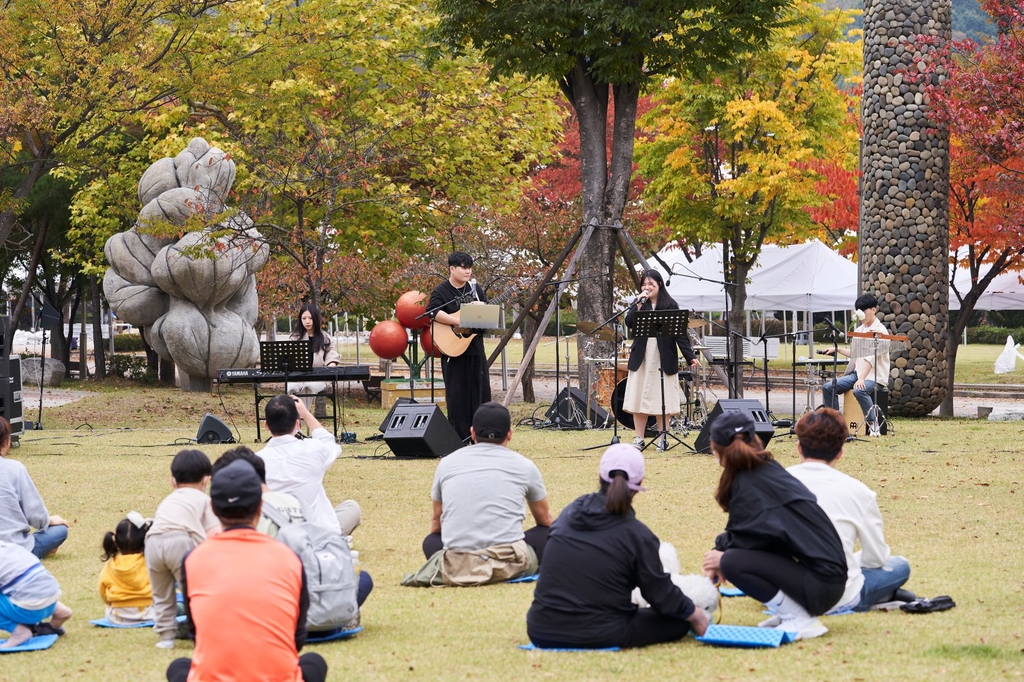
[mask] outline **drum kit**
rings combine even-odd
[[[578,321],[577,329],[588,336],[584,349],[583,361],[587,363],[593,371],[585,372],[588,379],[587,394],[596,399],[598,405],[609,409],[616,422],[631,431],[635,428],[634,415],[622,409],[628,373],[626,356],[628,355],[627,340],[618,328],[614,329],[609,325],[603,327],[594,322]],[[708,385],[707,366],[703,362],[692,371],[681,370],[677,375],[681,388],[681,400],[677,415],[671,417],[670,426],[673,432],[685,434],[692,430],[700,430],[707,418],[707,397]],[[707,321],[697,316],[692,316],[689,321],[691,344],[695,354],[707,349],[694,336],[694,331],[706,325]],[[616,352],[613,357],[592,357],[596,339],[617,344]],[[650,415],[646,428],[647,436],[652,437],[658,433],[655,417]],[[595,375],[597,379],[591,388],[589,378]],[[595,425],[602,429],[610,424]]]

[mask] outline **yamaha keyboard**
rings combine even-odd
[[[267,371],[257,368],[222,369],[218,371],[217,378],[219,383],[233,384],[238,383],[260,383],[283,382],[287,379],[289,383],[298,382],[321,381],[357,381],[370,379],[369,365],[344,365],[346,366],[318,367],[307,371],[286,373],[278,371]]]

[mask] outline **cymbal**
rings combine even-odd
[[[689,319],[687,327],[691,329],[698,328],[705,326],[709,322],[706,320],[698,316],[694,316]]]
[[[614,343],[621,342],[625,337],[620,333],[616,333],[611,327],[605,326],[598,329],[599,325],[598,323],[586,321],[578,321],[576,326],[579,331],[588,335],[592,335],[601,340]]]

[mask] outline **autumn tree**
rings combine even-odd
[[[853,13],[825,9],[801,0],[786,15],[786,27],[776,31],[767,50],[740,54],[731,68],[713,76],[669,80],[657,96],[660,104],[644,121],[656,133],[653,142],[640,146],[640,169],[651,180],[646,196],[659,213],[658,221],[685,236],[723,245],[723,260],[731,301],[729,319],[733,329],[740,329],[744,314],[747,278],[765,242],[793,243],[807,237],[815,228],[805,208],[820,203],[816,188],[821,178],[813,164],[856,153],[857,131],[848,114],[854,107],[840,80],[854,77],[860,58],[860,44],[847,39],[846,30]],[[733,337],[734,357],[741,357],[741,338]]]
[[[437,0],[436,5],[442,17],[437,32],[445,46],[457,52],[469,46],[480,50],[495,76],[523,75],[556,82],[576,114],[580,139],[581,223],[611,226],[621,221],[629,193],[638,102],[642,89],[674,73],[705,72],[710,66],[730,62],[733,55],[765,44],[787,0],[642,0],[632,3],[569,3],[544,0],[487,3],[476,0]],[[604,227],[596,230],[581,259],[578,315],[587,320],[606,319],[613,306],[614,233]]]

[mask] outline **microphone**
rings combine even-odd
[[[846,338],[845,332],[839,329],[835,324],[830,318],[825,318],[825,322],[833,333],[844,339]]]
[[[832,355],[824,350],[816,350],[816,354],[823,355]]]
[[[647,300],[649,297],[649,293],[646,291],[641,291],[634,301],[634,304],[640,303]]]

